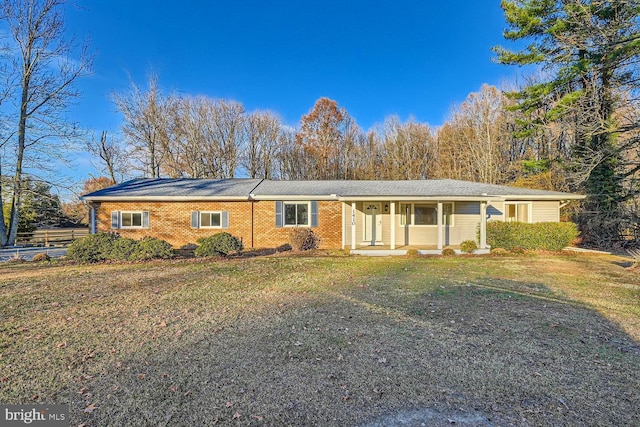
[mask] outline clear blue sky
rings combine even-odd
[[[453,105],[462,102],[469,93],[478,90],[483,82],[498,85],[505,81],[513,81],[518,70],[492,63],[491,46],[504,43],[501,33],[506,26],[498,0],[336,1],[225,0],[213,1],[113,0],[105,1],[77,0],[66,8],[67,33],[91,38],[91,48],[95,52],[94,75],[81,81],[79,87],[84,95],[70,112],[71,118],[90,129],[116,131],[121,120],[109,99],[110,93],[127,91],[130,77],[144,87],[149,70],[157,72],[163,89],[240,101],[248,111],[269,109],[279,113],[288,125],[296,125],[319,97],[331,97],[346,109],[365,130],[394,113],[404,120],[410,116],[433,125],[442,125]]]

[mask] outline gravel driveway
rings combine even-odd
[[[31,261],[34,256],[39,253],[47,253],[52,259],[66,255],[67,251],[67,247],[15,247],[13,248],[0,249],[0,262],[5,262],[17,257],[19,257],[27,261]]]

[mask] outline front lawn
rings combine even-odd
[[[621,257],[587,255],[542,255],[514,257],[457,257],[451,258],[269,257],[202,262],[191,260],[80,266],[57,264],[0,264],[0,403],[71,403],[72,426],[135,425],[421,425],[558,425],[620,425],[636,423],[640,416],[640,274],[625,270]]]

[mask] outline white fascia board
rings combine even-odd
[[[260,195],[251,195],[251,200],[262,201],[308,201],[312,200],[317,201],[337,201],[340,199],[334,195],[268,195],[264,196]]]
[[[508,201],[516,200],[517,201],[554,201],[577,200],[581,200],[585,198],[585,195],[571,194],[564,194],[562,195],[512,195],[504,196],[504,199]]]
[[[80,200],[91,202],[123,202],[142,201],[165,202],[179,202],[183,201],[187,202],[198,201],[249,201],[249,197],[243,196],[242,197],[236,196],[227,197],[221,196],[101,196],[87,197],[81,196]]]
[[[383,201],[387,200],[400,201],[441,201],[445,202],[450,201],[454,202],[459,201],[459,202],[466,201],[503,201],[506,199],[501,196],[408,196],[386,195],[374,196],[340,197],[339,200],[346,202],[361,201]]]

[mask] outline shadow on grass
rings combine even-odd
[[[640,354],[638,345],[615,325],[584,305],[558,299],[544,284],[498,281],[451,285],[449,280],[434,280],[422,289],[399,289],[396,284],[368,281],[335,288],[324,294],[306,294],[219,327],[204,323],[147,353],[133,350],[101,377],[85,381],[93,396],[88,400],[79,395],[73,399],[72,423],[156,425],[406,425],[406,419],[437,425],[597,425],[622,425],[640,417]],[[400,270],[387,273],[396,280],[408,279],[410,271]],[[90,414],[81,411],[91,401],[97,401],[101,408]]]

